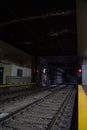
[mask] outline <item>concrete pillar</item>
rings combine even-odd
[[[82,69],[82,83],[83,85],[87,85],[87,0],[77,0],[77,5],[76,3],[77,8],[76,6],[77,11],[76,9],[77,15],[77,34],[78,48],[78,54],[83,58]]]
[[[87,0],[77,0],[77,4],[75,5],[77,5],[76,9],[78,10],[76,10],[77,14],[77,34],[78,48],[78,54],[82,56],[83,57],[87,57]]]

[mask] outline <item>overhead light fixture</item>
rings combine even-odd
[[[51,36],[59,36],[61,34],[52,32],[48,34]]]
[[[64,29],[59,32],[50,32],[49,35],[52,36],[59,36],[64,34],[65,33],[72,32],[72,30],[68,29]]]
[[[53,12],[49,13],[39,16],[33,16],[19,19],[14,19],[7,22],[2,23],[1,22],[0,27],[3,26],[10,24],[21,22],[26,21],[33,20],[41,18],[44,18],[58,16],[64,16],[71,15],[75,13],[75,10],[72,10],[64,11],[63,10],[58,12]]]

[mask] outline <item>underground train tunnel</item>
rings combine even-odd
[[[0,2],[0,59],[0,130],[87,130],[87,123],[86,125],[87,117],[87,104],[86,106],[87,98],[87,48],[86,42],[87,40],[86,31],[87,23],[86,25],[87,17],[86,19],[87,9],[87,2],[84,0],[58,0],[60,1],[54,0],[51,1],[47,0],[38,1],[33,0],[27,1],[4,1],[6,0]]]

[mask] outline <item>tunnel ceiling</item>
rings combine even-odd
[[[73,56],[77,56],[77,41],[76,22],[76,5],[75,0],[51,0],[53,1],[47,0],[24,0],[20,1],[12,0],[7,1],[5,0],[1,0],[0,3],[0,40],[2,40],[24,51],[29,54],[37,56],[68,56],[68,59]],[[67,60],[67,64],[72,61]],[[63,57],[63,63],[66,62]]]
[[[48,63],[48,65],[54,68],[59,68],[63,70],[74,70],[76,72],[77,69],[81,67],[82,59],[80,56],[44,56],[43,58],[47,59]]]

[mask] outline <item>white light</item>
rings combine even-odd
[[[44,74],[46,72],[46,68],[44,68],[43,71]]]

